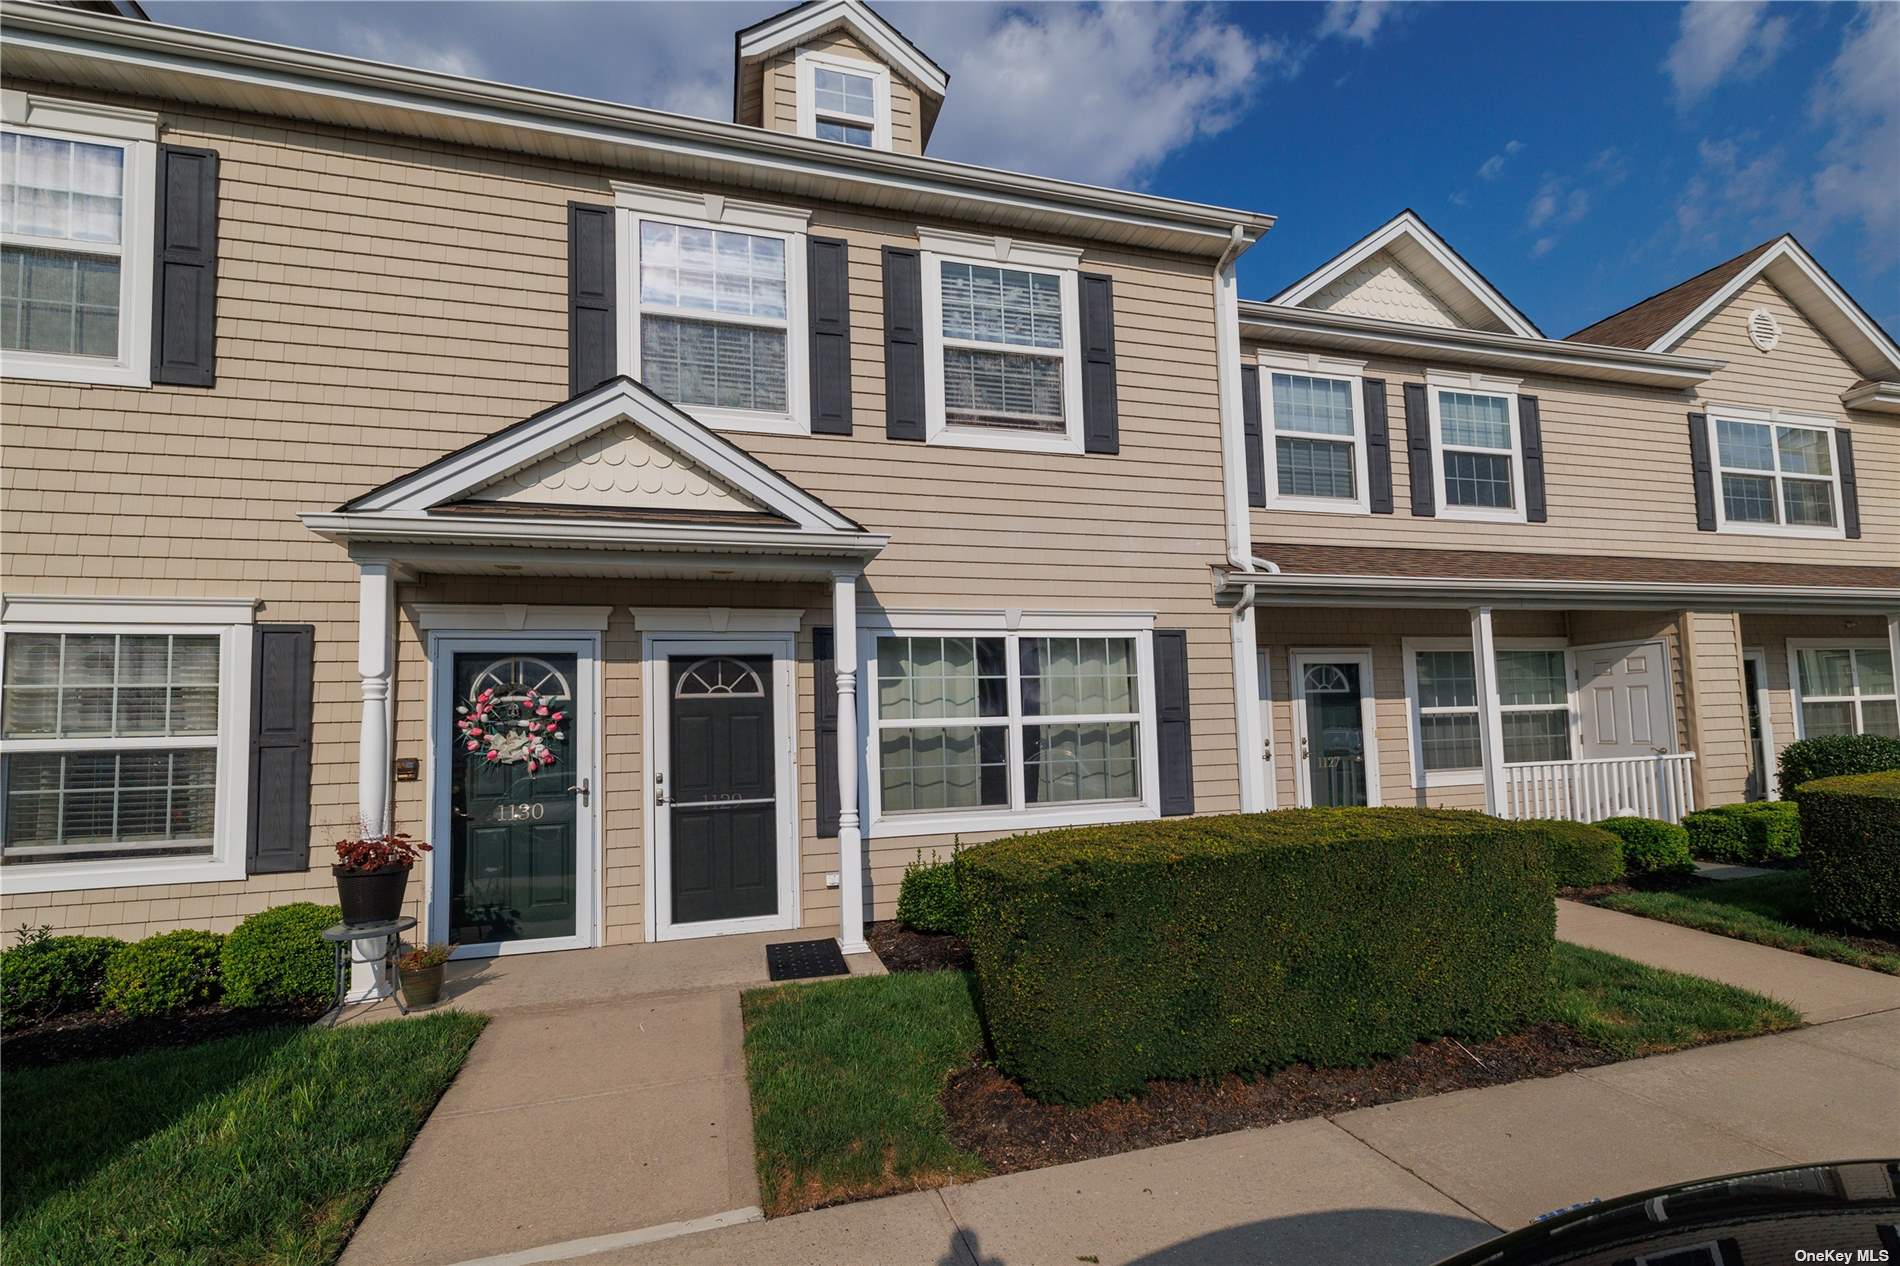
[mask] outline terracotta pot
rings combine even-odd
[[[342,919],[346,925],[357,926],[389,922],[400,917],[410,866],[393,866],[371,871],[354,871],[333,865],[332,871],[337,887]]]
[[[402,989],[406,1003],[410,1008],[424,1008],[434,1005],[439,999],[444,977],[445,964],[438,964],[432,967],[421,968],[413,971],[404,971],[401,975]]]

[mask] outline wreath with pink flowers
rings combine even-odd
[[[486,762],[501,764],[524,763],[529,774],[556,764],[557,757],[549,742],[565,740],[565,712],[554,708],[552,698],[529,688],[520,696],[500,696],[492,686],[472,695],[465,703],[458,705],[456,725],[467,753],[483,752]]]

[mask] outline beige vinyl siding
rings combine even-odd
[[[1739,616],[1733,613],[1693,612],[1682,615],[1681,659],[1687,671],[1678,698],[1688,705],[1688,744],[1696,752],[1695,783],[1697,804],[1702,808],[1746,800],[1751,762]]]
[[[1781,615],[1742,615],[1740,624],[1743,648],[1765,652],[1769,720],[1776,766],[1782,749],[1797,739],[1794,685],[1792,681],[1788,641],[1793,640],[1839,640],[1843,642],[1883,641],[1887,635],[1885,620],[1878,616],[1844,616],[1813,613]]]
[[[1663,389],[1529,375],[1518,390],[1539,399],[1545,462],[1548,523],[1518,524],[1465,521],[1445,514],[1420,522],[1411,514],[1410,469],[1403,384],[1424,382],[1427,369],[1486,370],[1452,361],[1370,360],[1363,373],[1385,380],[1395,509],[1390,516],[1254,509],[1251,521],[1255,540],[1591,555],[1607,552],[1639,556],[1881,566],[1900,558],[1900,423],[1842,410],[1837,396],[1856,376],[1831,351],[1797,330],[1806,324],[1789,308],[1783,319],[1785,357],[1770,371],[1730,367],[1702,388],[1700,401],[1804,408],[1852,424],[1864,538],[1851,541],[1698,532],[1686,415],[1703,407],[1696,397]],[[1737,331],[1754,303],[1745,296],[1712,323],[1711,338],[1732,324]],[[1684,347],[1684,354],[1730,358],[1742,367],[1741,353],[1726,344]],[[1263,345],[1248,343],[1243,350],[1249,358]],[[1266,476],[1276,477],[1269,446]]]
[[[880,57],[840,28],[823,33],[801,45],[803,49],[876,64],[890,71],[890,121],[891,145],[894,152],[923,153],[920,91]],[[767,58],[759,73],[759,122],[767,129],[793,134],[798,133],[796,49],[786,49]],[[742,107],[749,100],[742,94]]]
[[[0,927],[26,922],[134,936],[185,924],[228,928],[245,912],[297,897],[332,900],[327,846],[354,826],[357,776],[356,569],[342,551],[304,530],[295,514],[323,510],[566,397],[566,203],[610,203],[609,178],[651,179],[642,171],[583,169],[243,115],[163,109],[168,142],[216,149],[222,158],[217,386],[136,390],[8,381],[0,385],[1,582],[13,593],[201,595],[260,599],[259,620],[316,625],[311,871],[227,883],[0,896]],[[1197,808],[1229,811],[1238,805],[1228,621],[1212,604],[1208,568],[1224,556],[1211,264],[1087,250],[1082,266],[1115,278],[1121,455],[1050,455],[936,447],[884,439],[881,245],[915,242],[915,224],[816,206],[811,231],[849,240],[855,434],[850,437],[727,436],[892,543],[865,578],[863,606],[1138,610],[1188,632]],[[607,849],[610,939],[639,935],[638,794],[638,698],[625,606],[656,604],[651,589],[613,593],[617,622],[608,634]],[[398,756],[420,756],[425,679],[411,630],[393,688]],[[806,844],[805,922],[819,928],[837,903],[821,882],[836,865],[835,841]],[[873,908],[888,914],[897,875],[918,841],[872,841]],[[778,605],[782,599],[709,586],[667,590],[687,605]],[[520,583],[454,580],[401,591],[488,600]],[[593,581],[541,586],[547,603],[597,606],[610,586]],[[425,783],[399,784],[399,826],[414,830]],[[805,594],[783,605],[812,609],[828,624],[828,601]]]

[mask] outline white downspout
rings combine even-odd
[[[1236,571],[1255,574],[1245,479],[1245,449],[1240,380],[1241,359],[1235,262],[1247,245],[1243,227],[1236,223],[1216,267],[1214,291],[1217,329],[1217,358],[1227,561]],[[1231,613],[1230,625],[1240,808],[1244,812],[1259,812],[1266,808],[1264,736],[1260,724],[1257,642],[1254,613],[1255,585],[1249,581]]]

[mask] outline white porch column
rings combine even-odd
[[[863,849],[860,827],[858,777],[862,748],[859,738],[857,688],[859,658],[856,631],[856,588],[859,573],[840,571],[833,575],[834,674],[837,688],[836,739],[838,746],[837,764],[840,815],[838,833],[840,880],[840,949],[847,954],[870,952],[864,936]]]
[[[1888,644],[1895,672],[1900,674],[1900,610],[1887,615],[1887,630]]]
[[[364,835],[376,835],[389,829],[390,769],[390,721],[389,694],[392,671],[392,634],[394,614],[394,583],[388,563],[364,562],[359,564],[359,642],[358,659],[362,704],[359,743],[359,824]],[[351,1003],[371,1002],[394,994],[392,983],[380,970],[382,942],[352,941],[352,969],[347,1001]]]
[[[1230,620],[1234,679],[1236,687],[1236,737],[1239,750],[1240,808],[1243,813],[1262,812],[1269,808],[1266,787],[1265,735],[1261,732],[1259,657],[1254,608],[1249,604],[1235,607]]]
[[[1471,633],[1485,791],[1485,812],[1501,817],[1505,807],[1503,780],[1503,741],[1496,675],[1496,664],[1491,607],[1478,607],[1470,610]]]

